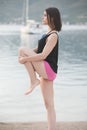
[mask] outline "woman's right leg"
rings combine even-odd
[[[46,78],[47,78],[47,76],[44,65],[43,61],[39,61],[41,62],[27,62],[24,64],[28,72],[30,79],[31,85],[27,91],[26,94],[29,94],[31,91],[32,93],[32,91],[39,83],[39,81],[36,76],[36,71],[41,77]],[[28,48],[26,48],[23,47],[19,49],[19,59],[21,55],[22,56],[26,56],[35,55],[35,52],[32,51],[27,49]]]
[[[38,85],[39,85],[40,81],[41,80],[37,79],[36,73],[33,67],[31,62],[27,62],[24,64],[26,69],[27,69],[29,75],[30,81],[30,86],[28,90],[27,90],[25,94],[27,95],[28,94],[31,92],[32,92],[33,89]],[[26,48],[25,47],[21,47],[20,49],[19,47],[19,53],[18,51],[19,58],[18,56],[19,60],[20,64],[21,63],[20,58],[21,56],[25,57],[23,56],[28,56],[26,52],[25,54],[24,51]]]

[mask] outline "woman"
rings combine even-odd
[[[46,32],[39,41],[38,43],[38,47],[35,49],[33,49],[33,50],[22,47],[19,50],[19,62],[22,64],[24,64],[28,72],[30,79],[30,86],[26,92],[26,95],[32,92],[35,87],[40,84],[44,101],[47,112],[48,120],[48,130],[55,130],[56,128],[56,116],[54,106],[54,101],[53,86],[53,82],[56,77],[57,73],[58,51],[58,41],[59,43],[58,33],[61,29],[62,26],[60,13],[58,9],[54,7],[50,7],[52,8],[47,8],[44,12],[42,20],[42,22],[44,25],[48,25],[48,32]],[[39,74],[40,78],[40,80],[37,78],[36,73],[36,72]]]

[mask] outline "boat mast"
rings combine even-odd
[[[27,21],[29,18],[28,14],[29,10],[29,6],[28,3],[29,5],[29,0],[26,0],[26,23],[27,25]]]

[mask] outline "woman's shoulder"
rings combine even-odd
[[[58,31],[54,30],[51,31],[47,33],[48,35],[52,34],[56,34],[54,33],[58,34]]]
[[[49,38],[50,37],[53,37],[58,38],[58,32],[55,30],[52,31],[47,34]]]
[[[54,39],[56,38],[57,40],[58,38],[58,32],[55,30],[48,32],[44,34],[43,34],[41,39],[52,39],[50,38]]]
[[[54,30],[49,33],[48,34],[48,38],[53,38],[56,39],[54,38],[58,39],[58,32],[55,30]]]

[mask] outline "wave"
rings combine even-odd
[[[0,33],[13,32],[19,32],[21,28],[22,25],[12,25],[6,24],[8,25],[0,25]]]
[[[62,29],[63,30],[87,30],[87,25],[78,25],[80,24],[76,25],[71,25],[63,24]]]
[[[3,34],[1,35],[7,34],[11,34],[16,33],[14,34],[19,33],[20,33],[21,29],[23,26],[24,25],[13,25],[15,24],[11,25],[7,24],[5,25],[0,25],[0,35]],[[87,30],[87,25],[71,25],[63,24],[62,29],[63,30]]]

